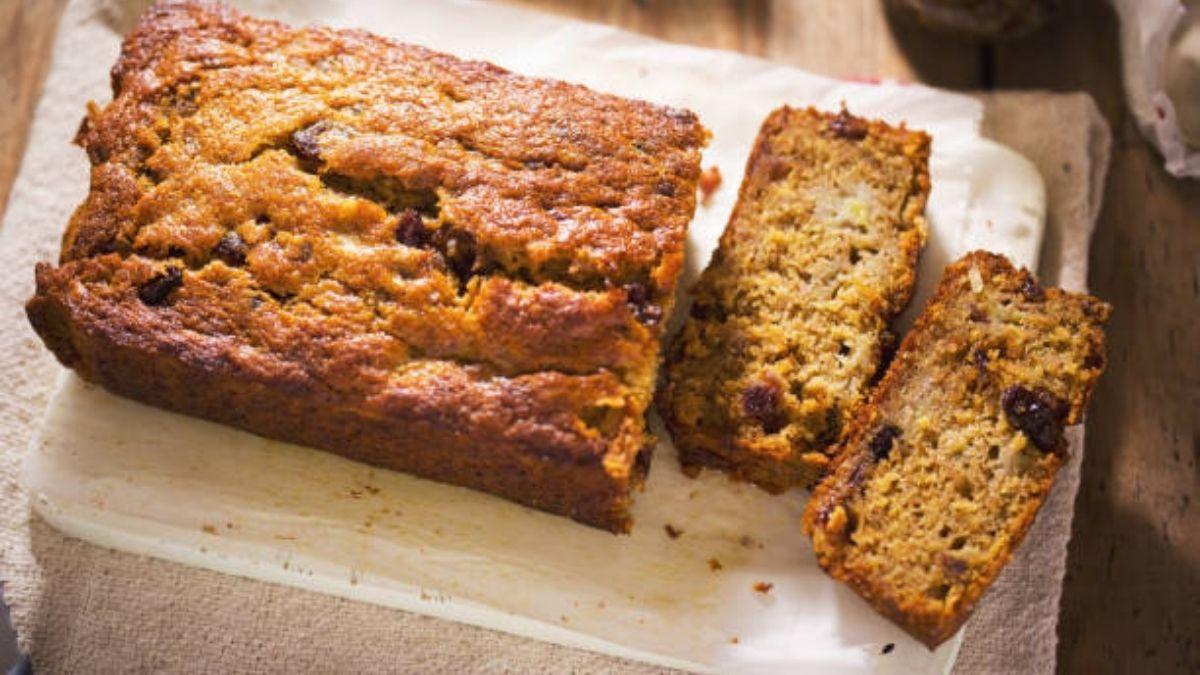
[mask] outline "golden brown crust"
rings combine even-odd
[[[818,561],[833,577],[850,585],[874,607],[932,649],[959,630],[1028,531],[1066,455],[1062,427],[1078,423],[1105,362],[1103,325],[1111,308],[1090,296],[1041,287],[1028,271],[1015,269],[1004,256],[976,251],[948,267],[932,299],[903,342],[887,373],[848,429],[831,472],[816,488],[804,514],[804,529],[812,538]]]
[[[59,267],[39,266],[37,293],[28,305],[29,319],[60,360],[88,379],[133,398],[437,479],[481,489],[616,532],[629,529],[628,499],[648,461],[643,415],[651,397],[662,326],[671,309],[707,133],[692,113],[601,94],[576,85],[527,77],[357,31],[287,27],[208,2],[173,2],[154,5],[126,40],[113,74],[114,100],[105,107],[92,106],[77,136],[93,164],[91,192],[70,221]]]
[[[749,159],[737,204],[712,260],[695,288],[691,315],[670,352],[659,406],[688,474],[710,466],[774,492],[815,483],[829,462],[828,450],[864,396],[890,345],[889,322],[907,303],[914,284],[917,259],[926,235],[923,212],[930,185],[928,171],[930,139],[926,134],[852,116],[783,107],[766,118]]]

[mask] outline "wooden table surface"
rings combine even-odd
[[[1120,77],[1116,19],[1108,4],[1099,0],[1067,0],[1064,15],[1055,24],[1024,41],[1000,45],[978,45],[947,40],[889,22],[878,0],[721,0],[685,2],[662,0],[519,0],[521,4],[618,26],[673,41],[746,52],[833,76],[888,76],[959,89],[1028,88],[1087,91],[1094,97],[1113,128],[1114,146],[1102,213],[1092,245],[1090,284],[1093,292],[1116,306],[1110,328],[1111,364],[1100,385],[1090,416],[1086,453],[1062,603],[1058,664],[1062,672],[1195,672],[1200,669],[1200,509],[1193,498],[1200,483],[1200,221],[1200,181],[1173,180],[1138,133],[1126,108]],[[0,0],[0,94],[5,114],[0,116],[0,210],[17,169],[62,0]]]

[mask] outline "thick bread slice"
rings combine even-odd
[[[803,518],[820,564],[834,577],[849,584],[873,606],[931,648],[953,635],[1003,568],[1029,528],[1067,454],[1062,427],[1078,423],[1105,362],[1104,325],[1111,307],[1091,296],[1041,288],[1029,271],[1015,269],[1005,257],[976,251],[948,267],[934,297],[906,338],[885,376],[846,434],[834,470],[818,485]]]
[[[930,139],[926,134],[852,116],[786,108],[773,112],[764,123],[748,163],[738,202],[711,262],[696,286],[690,317],[671,351],[660,407],[688,473],[709,465],[774,492],[816,482],[828,464],[828,451],[867,392],[891,344],[888,322],[907,304],[914,282],[917,257],[927,235],[923,213],[930,186],[928,171]]]

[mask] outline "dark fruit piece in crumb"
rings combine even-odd
[[[628,303],[638,321],[646,325],[654,325],[662,319],[662,311],[661,307],[650,302],[649,295],[645,286],[637,283],[624,286]]]
[[[240,266],[245,263],[247,247],[244,241],[237,232],[228,231],[220,240],[213,250],[211,255],[231,266]]]
[[[1048,452],[1057,450],[1061,444],[1064,417],[1068,411],[1066,404],[1048,392],[1040,389],[1031,390],[1021,386],[1011,386],[1004,391],[1001,397],[1001,404],[1007,418],[1011,424],[1019,429],[1041,450]]]
[[[429,233],[419,213],[414,209],[406,209],[399,214],[395,234],[397,242],[410,247],[417,248],[425,246],[429,243],[430,239]]]
[[[182,270],[177,267],[169,267],[140,286],[137,293],[140,300],[146,305],[153,306],[164,304],[173,290],[179,287],[183,284]]]
[[[875,435],[870,442],[870,451],[876,462],[881,461],[887,457],[891,450],[895,441],[901,434],[901,430],[894,425],[888,424],[882,427]]]
[[[670,524],[665,524],[664,529],[667,535],[672,539],[676,539],[684,532]]]
[[[839,114],[830,121],[829,128],[834,135],[838,137],[856,141],[864,139],[868,135],[869,127],[867,121],[849,114],[844,107]]]
[[[785,422],[781,405],[781,393],[778,387],[772,383],[753,384],[743,391],[741,399],[742,407],[746,415],[760,424],[765,432],[769,434],[776,433],[782,429]]]
[[[320,160],[320,147],[318,142],[319,136],[329,130],[332,125],[327,121],[321,120],[302,129],[292,134],[291,141],[292,146],[298,156],[304,160],[315,161]]]
[[[1021,287],[1021,291],[1025,298],[1032,302],[1040,302],[1045,300],[1045,292],[1036,280],[1030,277],[1023,280]]]

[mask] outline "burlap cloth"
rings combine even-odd
[[[62,227],[87,188],[87,166],[81,151],[67,145],[82,115],[81,92],[103,92],[112,55],[98,61],[90,47],[97,34],[128,18],[106,16],[92,3],[73,3],[63,18],[50,71],[0,234],[0,544],[0,577],[22,649],[31,654],[37,672],[396,672],[653,672],[647,666],[440,620],[112,551],[64,537],[30,514],[28,500],[16,483],[23,452],[43,413],[58,367],[30,329],[21,306],[32,291],[34,261],[55,259]],[[1048,190],[1048,222],[1040,274],[1045,281],[1073,289],[1086,288],[1089,237],[1098,213],[1108,155],[1109,133],[1090,98],[1080,94],[1004,93],[986,96],[985,134],[1023,153],[1039,167]],[[955,672],[1052,672],[1055,664],[1058,607],[1083,448],[1081,429],[1072,431],[1072,454],[1026,542],[970,622]]]

